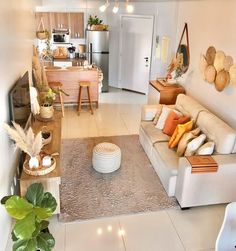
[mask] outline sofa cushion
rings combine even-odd
[[[184,124],[181,124],[177,125],[177,126],[168,144],[169,148],[173,148],[177,146],[181,138],[184,134],[185,132],[189,132],[192,129],[193,125],[193,120],[190,120],[190,121]]]
[[[211,141],[215,142],[215,149],[217,153],[224,154],[229,154],[233,152],[233,150],[236,138],[236,131],[220,119],[213,114],[205,111],[200,113],[198,117],[197,124],[200,128],[202,132],[206,135],[209,141]]]
[[[207,109],[201,105],[196,101],[192,98],[183,94],[179,94],[177,97],[176,103],[175,106],[177,110],[178,110],[184,115],[190,116],[194,121],[196,121],[201,111],[207,111]]]
[[[168,171],[170,176],[177,175],[178,171],[178,164],[179,158],[176,153],[173,149],[169,149],[168,144],[167,142],[159,142],[154,144],[154,149],[155,149],[165,165]]]
[[[155,128],[155,125],[151,122],[144,121],[140,123],[143,130],[146,134],[150,140],[153,144],[157,142],[168,142],[170,137],[162,132],[162,130]]]

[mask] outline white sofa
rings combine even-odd
[[[144,105],[142,111],[142,118],[139,136],[140,142],[160,179],[168,195],[176,197],[179,203],[182,208],[189,207],[212,204],[224,203],[236,201],[236,131],[192,98],[183,94],[179,94],[176,101],[175,108],[185,115],[191,116],[195,122],[206,135],[208,139],[215,142],[215,152],[213,156],[219,167],[217,172],[211,173],[191,173],[191,166],[185,157],[178,157],[175,151],[168,148],[168,144],[169,136],[162,133],[162,131],[156,128],[152,121],[158,109],[161,109],[161,105]]]

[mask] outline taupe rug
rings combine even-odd
[[[168,197],[157,175],[147,157],[139,142],[138,135],[130,135],[126,136],[101,137],[78,139],[64,139],[62,142],[62,149],[61,153],[62,159],[61,165],[62,177],[62,182],[60,191],[61,203],[61,213],[59,219],[65,222],[70,221],[113,216],[151,211],[155,211],[169,208],[178,207],[176,200]],[[121,148],[122,156],[122,161],[121,168],[113,173],[109,174],[101,174],[95,171],[92,167],[92,150],[95,145],[102,142],[110,142],[116,144]]]

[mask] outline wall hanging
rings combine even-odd
[[[217,51],[213,46],[210,46],[207,50],[205,55],[201,54],[200,58],[200,62],[199,66],[200,70],[203,80],[207,81],[209,83],[214,85],[217,91],[221,92],[226,87],[230,84],[236,86],[236,64],[234,64],[233,59],[231,56],[227,55],[222,51],[221,50]]]

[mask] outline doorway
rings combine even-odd
[[[121,16],[120,39],[120,52],[119,75],[119,84],[121,88],[129,90],[146,94],[148,93],[148,85],[150,72],[151,60],[152,49],[153,31],[153,26],[154,16],[149,16],[123,15]]]

